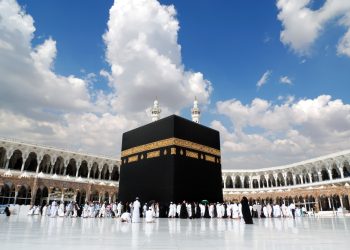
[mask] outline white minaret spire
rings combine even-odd
[[[154,102],[154,104],[151,110],[152,122],[155,121],[159,120],[160,118],[161,109],[159,108],[159,104],[157,98],[156,98]]]
[[[196,97],[195,96],[194,105],[193,103],[193,108],[191,109],[192,119],[193,122],[200,123],[199,121],[200,115],[200,109],[198,107],[198,102]]]

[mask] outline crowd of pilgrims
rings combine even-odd
[[[243,218],[247,224],[252,224],[252,218],[291,217],[295,218],[295,213],[300,216],[307,212],[304,207],[300,208],[296,208],[294,203],[289,204],[289,206],[276,204],[249,204],[248,199],[245,196],[240,203],[227,203],[189,202],[184,201],[177,204],[170,202],[170,204],[163,204],[152,201],[147,203],[141,204],[138,198],[133,202],[115,202],[111,204],[95,202],[90,202],[80,206],[74,202],[67,203],[54,201],[49,205],[39,206],[32,206],[27,215],[39,215],[53,217],[71,217],[94,218],[120,218],[122,222],[140,222],[140,218],[144,217],[146,222],[153,222],[155,218],[179,218],[183,219],[208,218],[227,218],[238,219]]]

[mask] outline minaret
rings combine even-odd
[[[154,102],[154,104],[151,110],[152,122],[155,121],[159,120],[160,118],[161,109],[159,108],[159,104],[157,98]]]
[[[193,122],[200,123],[199,121],[200,115],[200,109],[198,107],[198,102],[196,96],[195,98],[193,108],[191,109],[192,119]]]

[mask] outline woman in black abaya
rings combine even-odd
[[[242,209],[242,213],[244,220],[246,224],[253,224],[252,216],[250,210],[248,201],[247,197],[243,197],[241,201]]]

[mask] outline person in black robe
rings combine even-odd
[[[246,224],[253,224],[252,216],[251,214],[249,205],[247,197],[244,196],[241,201],[242,209],[242,213],[244,220]]]
[[[182,201],[184,202],[181,204],[180,214],[180,218],[182,219],[186,219],[188,218],[188,214],[187,210],[186,201]]]
[[[6,206],[4,210],[4,211],[6,215],[6,216],[10,216],[11,214],[10,209],[9,211],[9,206]]]
[[[208,204],[205,204],[205,207],[204,218],[210,218],[209,212],[209,208]]]
[[[196,214],[195,218],[201,218],[201,212],[200,208],[199,203],[195,203],[196,205]]]
[[[191,215],[192,213],[191,219],[195,219],[196,218],[195,205],[193,201],[191,204]]]
[[[213,217],[213,218],[217,218],[217,206],[218,205],[214,204]],[[217,204],[219,204],[218,202]]]
[[[227,204],[225,203],[223,203],[224,209],[224,214],[222,218],[228,218],[227,213]]]

